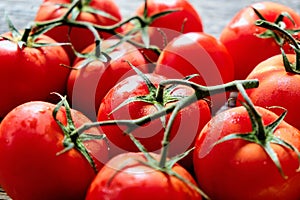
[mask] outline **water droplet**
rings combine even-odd
[[[267,165],[267,161],[263,161],[263,165]]]
[[[43,114],[47,111],[43,109],[42,109],[38,111],[39,113]]]

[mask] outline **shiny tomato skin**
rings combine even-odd
[[[251,7],[253,7],[258,10],[267,21],[274,22],[277,17],[283,12],[288,12],[295,22],[295,26],[288,18],[284,18],[284,22],[286,25],[286,29],[299,29],[300,25],[300,16],[295,10],[279,3],[271,2],[257,2],[239,11],[225,27],[220,34],[220,40],[226,47],[232,56],[234,64],[235,80],[245,79],[255,66],[264,60],[275,55],[280,54],[280,47],[273,38],[263,39],[256,36],[266,31],[266,29],[256,26],[255,21],[259,19]],[[293,52],[289,45],[285,45],[284,48],[287,53]]]
[[[127,62],[129,62],[143,72],[148,73],[148,66],[143,56],[136,47],[126,42],[123,42],[107,54],[111,59],[108,63],[102,62],[99,60],[95,60],[80,69],[75,69],[78,67],[86,60],[82,58],[77,58],[74,62],[73,66],[74,70],[72,70],[68,79],[67,92],[69,98],[72,103],[72,107],[79,110],[92,119],[96,120],[99,107],[102,100],[108,91],[117,83],[129,76],[135,74],[135,72]],[[120,41],[117,39],[107,39],[102,41],[101,46],[101,50],[104,51]],[[83,53],[90,53],[95,50],[93,43],[83,50]]]
[[[198,12],[190,2],[186,0],[173,0],[169,1],[155,0],[147,0],[147,7],[148,11],[147,16],[149,17],[164,11],[171,10],[179,10],[174,12],[156,19],[151,23],[151,27],[156,27],[168,29],[176,31],[179,33],[195,32],[196,31],[203,32],[203,26],[201,18]],[[144,3],[137,9],[136,13],[142,17],[144,10]]]
[[[173,0],[169,1],[155,0],[147,0],[147,17],[150,17],[159,13],[170,10],[176,10],[176,12],[170,13],[164,16],[157,18],[149,25],[148,29],[148,33],[150,37],[150,44],[158,46],[161,50],[174,38],[184,33],[193,32],[203,32],[203,25],[202,20],[200,15],[196,9],[189,1],[185,0]],[[150,62],[156,62],[158,57],[153,51],[145,48],[140,48],[141,51]],[[145,6],[143,2],[136,10],[136,14],[139,16],[143,16]],[[130,24],[124,28],[124,31],[128,31],[132,28]],[[134,39],[136,39],[140,42],[142,42],[140,35]]]
[[[210,86],[223,84],[234,80],[234,68],[232,59],[225,46],[215,37],[206,33],[200,32],[193,32],[184,34],[172,40],[165,48],[160,55],[155,68],[154,73],[162,75],[168,78],[182,78],[192,74],[196,74],[200,75],[190,80],[192,81],[205,86]],[[226,101],[226,95],[221,94],[213,98],[213,106],[218,107]]]
[[[157,108],[153,104],[139,101],[129,103],[121,108],[112,113],[115,108],[128,99],[134,97],[148,95],[149,91],[143,79],[137,75],[133,75],[123,80],[110,90],[104,98],[98,111],[98,121],[129,119],[137,119],[153,113],[157,112]],[[183,152],[193,147],[195,136],[210,119],[211,115],[209,106],[207,102],[203,100],[200,100],[181,110],[176,117],[171,130],[169,155],[174,156]],[[161,119],[155,119],[142,126],[139,127],[131,133],[146,147],[149,152],[161,151],[161,142],[163,138],[164,130]],[[138,150],[128,136],[124,134],[126,127],[117,125],[101,126],[102,131],[107,135],[111,145],[111,157],[122,152],[136,152]],[[179,86],[170,93],[173,96],[183,96],[192,95],[193,90],[190,88]],[[145,74],[156,87],[160,84],[158,83],[166,79],[162,76],[153,74]],[[186,167],[191,167],[192,163],[192,158],[188,156],[179,163]],[[172,103],[168,103],[165,107],[172,105]],[[169,115],[166,116],[166,122],[169,118]]]
[[[279,106],[282,107],[288,111],[286,116],[285,121],[294,126],[300,130],[300,123],[298,119],[299,117],[300,109],[296,102],[300,102],[300,92],[298,87],[295,87],[300,84],[300,75],[292,73],[286,72],[283,62],[282,55],[276,55],[258,64],[251,72],[246,79],[257,79],[259,82],[259,88],[247,90],[248,95],[254,104],[263,107]],[[295,63],[296,56],[292,54],[288,54],[287,57],[290,62]],[[275,113],[279,114],[283,111],[280,109],[274,109]],[[239,94],[238,99],[242,98]]]
[[[37,101],[33,101],[21,105],[12,110],[3,120],[0,126],[0,157],[1,161],[0,170],[0,184],[12,199],[17,200],[64,199],[84,199],[88,187],[96,174],[92,167],[79,151],[72,149],[60,155],[55,155],[64,149],[62,141],[64,136],[60,128],[54,120],[51,113],[56,105],[45,102]],[[88,150],[91,154],[99,170],[107,160],[108,151],[106,143],[101,139],[96,141],[89,141],[84,143]],[[80,112],[72,110],[72,115],[76,128],[85,123],[92,122]],[[66,119],[65,110],[61,109],[58,113],[57,118],[64,124],[66,124]],[[85,132],[87,133],[99,135],[99,129],[93,128]]]
[[[193,74],[198,74],[201,76],[191,79],[196,83],[204,85],[214,85],[229,82],[233,80],[233,66],[232,59],[225,46],[217,39],[213,36],[202,32],[193,32],[184,34],[172,40],[162,52],[159,58],[154,72],[165,76],[168,78],[181,78]],[[211,74],[215,74],[215,76],[211,76]]]
[[[201,195],[181,181],[179,179],[155,170],[136,160],[147,161],[142,153],[127,153],[121,154],[111,159],[101,170],[93,181],[88,191],[86,200],[109,199],[112,200],[125,200],[129,199],[133,200],[137,200],[141,199],[146,200],[162,200],[167,199],[190,200],[201,200]],[[177,164],[176,163],[172,169],[181,176],[195,184],[196,184],[192,177],[184,168]],[[160,157],[156,154],[152,154],[157,159]]]
[[[298,159],[295,153],[288,149],[275,144],[271,144],[278,157],[283,169],[283,172],[289,177],[285,180],[281,175],[273,162],[261,147],[257,144],[238,139],[227,141],[219,144],[213,147],[211,145],[224,136],[234,133],[246,133],[251,131],[252,129],[248,113],[244,107],[239,106],[220,113],[213,118],[203,129],[196,140],[194,155],[194,163],[196,178],[204,192],[212,199],[218,200],[219,199],[246,199],[256,200],[269,199],[300,199],[300,174],[296,171],[299,165]],[[279,125],[275,130],[274,134],[299,149],[300,147],[300,134],[299,130],[283,121]],[[261,107],[255,107],[262,117],[265,125],[272,123],[279,117],[274,113]]]
[[[52,29],[44,33],[59,42],[71,42],[75,49],[80,52],[90,44],[94,43],[94,35],[87,28],[83,28],[73,27],[70,33],[70,41],[68,37],[69,27],[67,26],[60,26]],[[76,20],[82,22],[88,22],[93,24],[106,26],[115,24],[122,19],[119,7],[116,4],[113,0],[91,0],[89,4],[92,8],[104,11],[113,16],[116,19],[111,19],[103,16],[90,13],[86,12],[81,12]],[[35,22],[42,22],[56,19],[64,15],[67,9],[56,4],[71,4],[72,0],[44,0],[39,8],[35,17]],[[72,62],[76,58],[70,46],[64,46]],[[100,36],[105,39],[112,37],[112,35],[104,32],[99,32]]]
[[[1,62],[0,85],[1,96],[0,105],[0,119],[4,117],[7,113],[15,107],[25,102],[34,100],[51,101],[53,100],[50,94],[52,92],[56,92],[61,94],[65,94],[65,86],[70,70],[60,65],[62,64],[66,65],[70,64],[68,56],[62,47],[58,46],[52,46],[36,48],[28,46],[29,47],[23,46],[22,50],[17,43],[0,37],[0,58]],[[55,41],[44,35],[40,35],[35,42],[38,43],[55,43]],[[9,32],[2,35],[11,39],[11,33]]]

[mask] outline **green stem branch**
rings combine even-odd
[[[282,28],[276,24],[263,20],[257,20],[256,23],[257,26],[265,28],[271,30],[275,33],[280,37],[282,38],[292,46],[295,51],[296,58],[295,69],[295,70],[290,68],[292,68],[290,64],[288,65],[290,66],[285,65],[287,71],[298,73],[300,70],[300,46],[298,43],[290,33]]]

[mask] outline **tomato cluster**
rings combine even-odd
[[[300,14],[287,6],[270,2],[255,3],[238,12],[220,34],[219,39],[205,32],[200,14],[193,5],[186,0],[163,1],[159,0],[146,0],[136,10],[134,15],[124,19],[117,4],[112,0],[44,0],[29,28],[18,31],[7,17],[10,32],[0,35],[0,57],[2,62],[0,77],[2,96],[0,100],[0,186],[15,200],[52,199],[107,199],[111,200],[132,199],[196,199],[300,199],[300,124],[298,118],[300,93],[297,86],[300,81],[300,45],[298,39],[300,23]]]

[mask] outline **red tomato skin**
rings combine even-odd
[[[111,159],[96,176],[91,185],[87,194],[86,200],[106,199],[115,200],[128,200],[126,199],[136,200],[140,199],[147,200],[154,200],[152,199],[161,200],[167,199],[190,200],[201,200],[201,195],[176,178],[152,169],[137,161],[138,160],[146,161],[145,157],[140,153],[124,153],[126,154],[121,154]],[[192,177],[184,168],[177,164],[174,165],[173,170],[188,180],[195,184],[196,184]],[[154,156],[158,159],[158,154]]]
[[[283,178],[270,158],[258,144],[251,143],[238,139],[225,142],[213,147],[210,146],[219,139],[229,134],[236,133],[246,133],[251,131],[252,129],[248,114],[244,107],[239,106],[223,112],[217,115],[203,128],[196,141],[194,155],[194,163],[196,178],[204,192],[212,199],[243,199],[247,200],[276,199],[299,199],[300,195],[299,188],[300,174],[295,171],[299,167],[299,162],[295,153],[279,145],[271,144],[274,150],[277,154],[282,165],[283,170],[288,179]],[[274,134],[299,149],[300,147],[300,131],[285,122],[282,122],[276,129]],[[264,124],[269,124],[279,117],[272,112],[260,107],[255,107],[262,116]]]
[[[59,46],[52,46],[36,48],[28,47],[19,48],[17,43],[1,38],[0,39],[0,55],[1,65],[0,82],[1,80],[0,89],[2,96],[0,103],[0,118],[2,118],[11,110],[15,107],[25,102],[35,100],[48,101],[52,101],[50,93],[53,92],[64,94],[65,90],[66,80],[71,70],[61,66],[61,64],[69,65],[69,59],[63,48]],[[42,43],[54,43],[55,41],[45,35],[41,35],[35,42]],[[2,36],[11,37],[11,33],[6,33]]]
[[[58,156],[55,154],[64,149],[62,142],[64,136],[61,130],[52,117],[52,111],[55,105],[45,102],[37,101],[33,101],[21,105],[12,110],[3,120],[0,126],[0,158],[1,162],[0,169],[0,184],[12,199],[17,200],[64,199],[84,199],[88,186],[95,176],[96,173],[81,153],[73,149]],[[90,141],[85,144],[95,160],[99,170],[107,160],[108,151],[106,144],[102,139],[98,141]],[[76,127],[91,121],[78,111],[72,110],[73,119]],[[65,112],[60,110],[58,114],[58,119],[64,124],[66,124],[66,119]],[[92,128],[86,133],[95,134],[100,134],[98,129]]]
[[[194,32],[192,33],[187,33],[180,36],[171,41],[163,51],[159,58],[154,72],[167,77],[168,78],[181,78],[193,74],[198,74],[201,76],[191,79],[196,83],[204,85],[214,85],[229,82],[233,80],[233,66],[232,59],[225,47],[221,42],[211,35],[201,32]],[[216,75],[210,78],[212,73]]]
[[[300,109],[296,102],[300,102],[300,92],[298,87],[295,86],[300,85],[300,76],[297,74],[290,73],[285,70],[282,58],[282,55],[276,55],[262,62],[254,68],[252,72],[248,75],[247,79],[258,79],[259,83],[259,87],[255,89],[246,90],[250,98],[255,105],[263,107],[279,106],[284,108],[288,110],[285,121],[299,129],[300,129],[300,123],[298,119],[299,117]],[[287,56],[290,62],[295,63],[295,55],[289,53]],[[275,113],[279,114],[283,111],[280,109],[274,109]],[[239,94],[238,99],[242,98]]]
[[[195,32],[196,31],[203,32],[203,26],[201,18],[198,12],[190,2],[186,0],[174,0],[170,1],[152,0],[147,0],[147,5],[148,11],[147,16],[149,17],[164,11],[170,10],[174,10],[178,9],[178,11],[169,14],[156,19],[151,24],[152,27],[156,27],[168,29],[176,31],[179,33]],[[144,10],[144,3],[137,9],[136,13],[142,17]]]
[[[234,80],[234,68],[232,59],[225,46],[215,37],[202,32],[193,32],[184,34],[172,40],[165,48],[159,56],[154,73],[162,75],[168,78],[181,78],[193,74],[198,74],[200,75],[190,80],[202,85],[209,86],[223,84]],[[216,96],[212,97],[213,105],[217,108],[224,104],[228,98],[224,93]]]
[[[289,19],[285,18],[284,22],[286,25],[286,29],[299,29],[300,25],[300,17],[298,13],[292,9],[279,3],[271,2],[260,2],[254,4],[239,11],[225,27],[220,34],[220,40],[226,47],[233,58],[234,66],[234,79],[238,80],[245,79],[255,66],[264,60],[275,55],[280,54],[280,48],[273,38],[263,39],[256,36],[266,31],[266,29],[256,26],[255,21],[259,19],[256,15],[251,7],[256,8],[267,21],[274,22],[277,17],[283,12],[289,12],[295,23],[295,27]],[[288,44],[283,47],[287,53],[292,53],[293,51]]]
[[[130,103],[111,114],[110,114],[116,107],[129,98],[150,94],[144,80],[137,75],[133,75],[125,79],[110,90],[101,103],[98,113],[98,121],[130,119],[136,119],[157,112],[156,107],[152,104],[138,101]],[[177,114],[171,130],[171,137],[169,153],[170,156],[174,156],[183,152],[193,147],[195,137],[205,124],[210,120],[211,116],[210,109],[206,101],[200,100],[183,109]],[[131,133],[144,145],[149,152],[153,152],[160,151],[161,147],[161,142],[163,138],[164,130],[160,119],[156,119],[138,128]],[[111,143],[111,157],[123,152],[135,152],[139,150],[136,147],[132,142],[128,136],[123,133],[126,129],[124,126],[113,125],[101,127],[102,131],[106,134]],[[183,87],[177,87],[171,94],[175,96],[191,95],[193,91],[189,88]],[[152,83],[156,86],[163,80],[165,80],[165,77],[153,74],[146,74]],[[192,158],[188,156],[180,162],[184,167],[189,168],[192,166]],[[169,115],[166,116],[166,122],[169,118]],[[170,105],[172,104],[167,104],[166,107]]]
[[[86,28],[81,28],[75,27],[71,29],[70,40],[68,39],[69,27],[67,26],[60,26],[52,29],[44,33],[59,42],[71,42],[75,49],[80,52],[90,44],[94,43],[94,35]],[[85,12],[81,12],[76,20],[82,22],[87,22],[92,23],[98,25],[106,26],[113,25],[117,23],[122,20],[121,14],[119,8],[113,0],[92,0],[89,4],[92,8],[104,11],[108,13],[113,16],[117,20],[107,18],[103,16],[93,14]],[[44,0],[36,14],[35,19],[36,22],[42,22],[56,19],[63,16],[67,10],[67,9],[54,4],[60,3],[67,4],[71,4],[72,0]],[[72,62],[76,58],[70,46],[64,46]],[[105,39],[112,37],[112,35],[104,32],[99,31],[99,36]]]
[[[148,32],[150,39],[150,44],[158,47],[162,50],[172,39],[184,33],[193,32],[203,32],[203,25],[202,20],[200,15],[193,5],[189,1],[183,0],[162,1],[160,0],[147,0],[147,9],[148,11],[147,16],[150,17],[159,13],[170,10],[178,11],[160,17],[156,19],[150,24],[148,28]],[[140,50],[150,63],[154,63],[158,60],[158,55],[151,50],[144,48],[140,48]],[[136,10],[136,14],[139,16],[143,16],[145,4],[143,2]],[[126,26],[122,28],[125,33],[132,29],[132,24],[126,24]],[[139,42],[143,42],[141,35],[134,37]]]
[[[78,70],[72,70],[68,79],[67,92],[69,98],[72,103],[72,107],[79,110],[92,119],[96,120],[99,107],[102,100],[108,91],[116,84],[127,77],[135,73],[131,66],[125,61],[129,62],[143,72],[148,73],[148,66],[143,56],[136,47],[128,43],[124,42],[108,54],[111,58],[111,62],[106,63],[96,60],[90,63],[83,68]],[[116,39],[107,39],[102,42],[101,46],[103,51],[104,50],[120,41]],[[74,62],[73,67],[76,68],[82,64],[85,60],[81,58],[77,58]],[[87,53],[94,50],[94,45],[90,45],[82,52]]]

